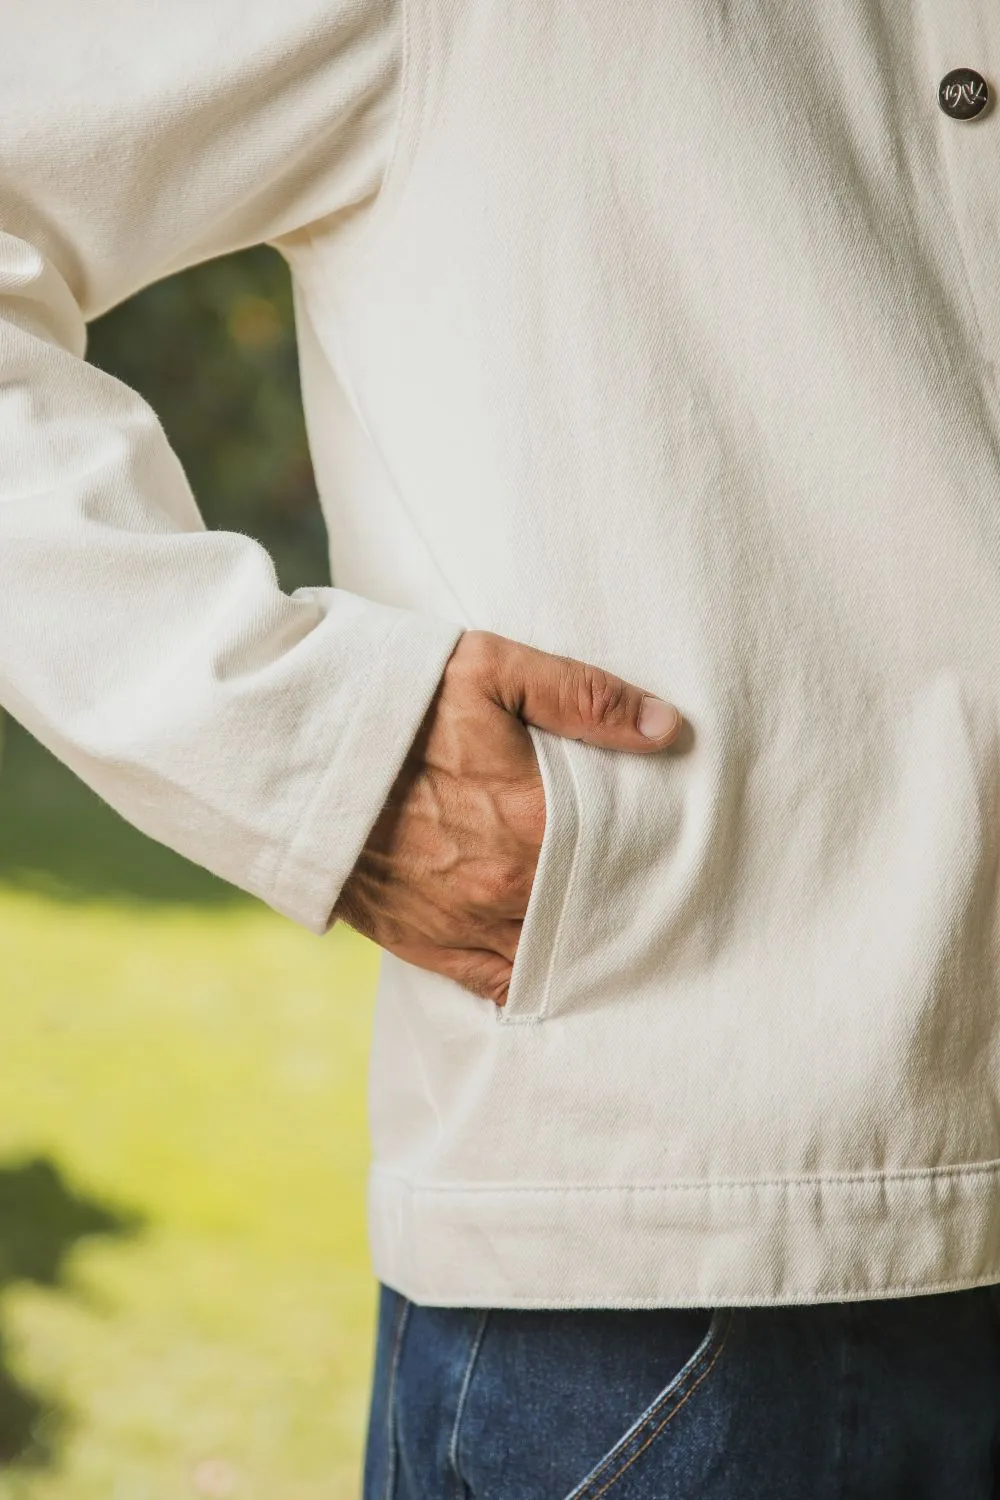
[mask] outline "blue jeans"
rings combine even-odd
[[[1000,1495],[1000,1286],[904,1299],[777,1308],[631,1311],[490,1311],[421,1307],[382,1289],[365,1472],[364,1500],[724,1500],[991,1500]]]

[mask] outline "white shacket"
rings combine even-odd
[[[66,764],[140,829],[320,934],[431,699],[460,629],[450,623],[327,587],[282,594],[266,551],[246,535],[208,530],[154,413],[133,391],[83,362],[86,322],[155,279],[222,253],[293,233],[317,219],[359,211],[377,194],[391,142],[398,92],[400,37],[398,6],[390,3],[148,5],[109,0],[84,10],[67,0],[16,0],[4,15],[0,79],[0,701]]]
[[[531,729],[546,791],[546,829],[505,1009],[498,1013],[451,981],[382,955],[372,1062],[370,1228],[376,1274],[418,1302],[531,1307],[768,1304],[898,1296],[1000,1281],[1000,413],[995,376],[1000,342],[1000,110],[963,122],[938,107],[938,80],[965,64],[1000,89],[1000,35],[985,1],[861,0],[853,6],[574,3],[489,0],[220,0],[211,6],[16,0],[5,16],[0,74],[0,700],[129,821],[320,934],[464,628],[479,627],[606,667],[679,704],[689,728],[678,748],[652,757],[614,753]],[[277,245],[292,269],[307,420],[337,587],[280,592],[267,554],[241,534],[208,532],[154,416],[136,395],[83,362],[84,322],[159,276],[258,241]]]

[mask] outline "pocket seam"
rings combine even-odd
[[[398,1447],[396,1402],[397,1377],[401,1359],[403,1342],[409,1319],[411,1304],[408,1299],[401,1298],[394,1324],[390,1352],[386,1421],[388,1446],[388,1455],[383,1500],[395,1500],[398,1462]]]
[[[580,858],[583,841],[582,815],[582,799],[575,766],[564,744],[560,743],[559,749],[564,765],[568,768],[570,789],[574,818],[573,838],[569,865],[553,936],[552,947],[538,1015],[539,1020],[544,1019],[548,1012],[552,976],[558,956],[566,919],[580,864]]]
[[[569,862],[555,914],[551,940],[538,1000],[533,1009],[522,1009],[519,1004],[514,1012],[508,1013],[506,1005],[496,1009],[496,1021],[503,1026],[532,1025],[541,1023],[547,1017],[550,992],[571,895],[578,870],[581,845],[582,806],[579,785],[574,767],[561,738],[546,731],[536,730],[546,738],[535,744],[541,768],[542,756],[546,756],[548,768],[552,772],[556,759],[560,760],[564,771],[568,773],[561,812],[568,826],[562,830]],[[555,800],[553,796],[553,807],[547,810],[547,817],[555,814]],[[555,777],[553,773],[553,787],[555,791]],[[525,938],[523,927],[521,941]],[[539,742],[543,747],[539,753]]]
[[[701,1344],[682,1369],[632,1427],[569,1495],[565,1500],[600,1500],[652,1444],[687,1403],[714,1368],[723,1353],[733,1323],[733,1309],[725,1308],[716,1310]],[[645,1439],[598,1489],[593,1488],[641,1436]],[[666,1414],[649,1432],[648,1427],[662,1413],[664,1406],[670,1406]]]

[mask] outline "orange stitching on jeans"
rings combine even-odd
[[[732,1310],[728,1314],[724,1333],[709,1363],[678,1403],[649,1435],[643,1443],[622,1467],[597,1491],[590,1494],[584,1492],[580,1500],[599,1500],[627,1471],[685,1405],[699,1385],[705,1380],[720,1357],[727,1341],[732,1322]]]
[[[589,1494],[594,1484],[624,1453],[641,1432],[646,1429],[665,1407],[683,1391],[695,1389],[688,1384],[700,1370],[696,1385],[707,1374],[725,1341],[725,1333],[718,1345],[714,1345],[714,1322],[689,1361],[624,1436],[585,1478],[587,1489],[575,1489],[570,1500],[579,1500]],[[715,1351],[706,1369],[702,1370],[714,1347]]]

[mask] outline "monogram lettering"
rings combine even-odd
[[[970,107],[979,101],[985,103],[987,95],[985,83],[981,82],[963,81],[965,82],[953,82],[947,85],[944,91],[944,95],[946,102],[953,106],[965,105]]]

